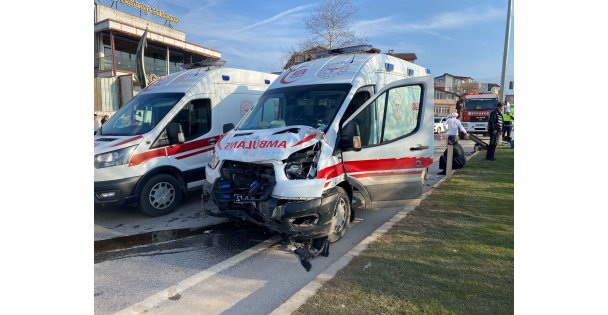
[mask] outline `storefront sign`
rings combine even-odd
[[[144,12],[147,16],[150,13],[157,16],[167,20],[175,23],[179,23],[180,19],[176,17],[166,13],[165,11],[158,9],[155,7],[151,7],[143,3],[138,2],[134,0],[121,0],[121,3],[127,5]]]

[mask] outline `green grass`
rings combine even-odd
[[[443,183],[413,211],[387,233],[374,242],[359,256],[354,259],[300,308],[295,314],[508,314],[514,313],[513,248],[514,240],[513,223],[514,193],[513,149],[498,148],[496,154],[497,161],[485,161],[485,151],[475,156],[449,180]]]

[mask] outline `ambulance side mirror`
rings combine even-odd
[[[361,151],[361,146],[360,129],[358,124],[351,121],[351,122],[344,126],[342,130],[341,143],[341,151]]]
[[[167,127],[166,131],[168,140],[170,145],[176,144],[180,144],[185,142],[185,137],[180,123],[170,123]]]
[[[228,123],[223,125],[223,133],[225,134],[231,130],[234,129],[234,124],[232,123]]]

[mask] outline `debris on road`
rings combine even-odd
[[[300,258],[300,262],[307,272],[309,272],[312,266],[309,260],[320,255],[324,257],[329,257],[329,241],[327,236],[325,237],[315,239],[310,242],[298,242],[290,240],[286,247],[291,251],[293,251]]]

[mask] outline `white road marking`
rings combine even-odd
[[[281,240],[280,236],[275,236],[222,262],[215,265],[193,276],[182,281],[176,285],[168,288],[149,297],[142,301],[120,311],[115,313],[115,315],[130,315],[141,314],[157,306],[168,299],[177,295],[211,277],[231,267],[271,246]]]
[[[179,315],[194,314],[217,315],[221,314],[266,285],[268,281],[259,279],[236,278],[218,273],[214,278],[203,284],[190,288],[187,293],[183,294],[177,303],[173,301],[166,301],[157,308],[149,309],[145,314],[154,315],[179,314]]]

